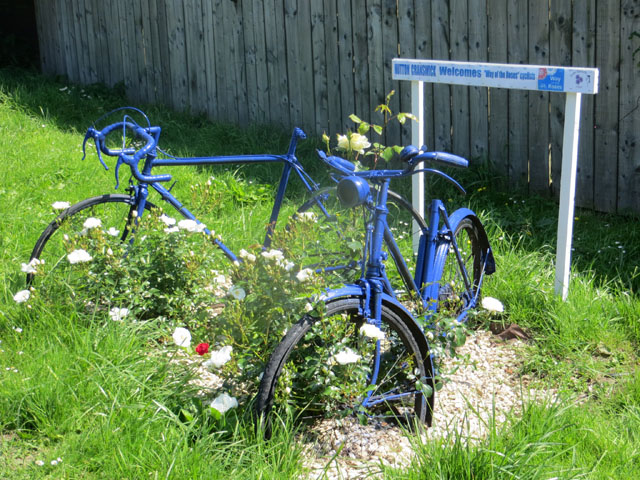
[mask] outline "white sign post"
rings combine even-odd
[[[419,147],[424,144],[424,82],[512,89],[535,90],[566,93],[560,197],[556,265],[555,291],[565,300],[568,294],[577,164],[579,122],[581,94],[597,94],[599,70],[592,68],[584,68],[441,61],[406,59],[393,59],[392,74],[394,80],[408,80],[412,82],[412,113],[419,119],[414,124],[412,130],[412,143]],[[415,208],[424,216],[424,174],[414,175],[412,197]]]

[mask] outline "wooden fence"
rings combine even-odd
[[[114,84],[122,81],[132,102],[163,102],[175,108],[205,113],[214,120],[237,123],[275,123],[290,128],[297,124],[313,134],[344,132],[351,125],[347,115],[355,113],[363,119],[378,120],[373,110],[393,88],[392,110],[410,110],[410,84],[391,80],[391,58],[399,57],[599,67],[600,71],[600,94],[583,97],[577,194],[577,205],[610,212],[640,211],[640,54],[633,56],[640,43],[640,0],[163,0],[35,0],[42,68],[45,73],[67,75],[73,82]],[[559,190],[564,95],[438,85],[426,89],[427,145],[489,162],[513,184],[527,184],[531,191],[554,194]],[[387,143],[407,143],[409,127],[389,129]]]

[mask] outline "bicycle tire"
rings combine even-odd
[[[64,236],[70,233],[77,234],[82,232],[87,218],[97,218],[101,220],[101,229],[107,231],[111,228],[118,230],[118,237],[113,237],[114,241],[124,242],[129,234],[127,226],[131,221],[135,203],[135,199],[131,195],[117,194],[107,194],[83,200],[66,209],[47,226],[36,242],[30,257],[30,262],[36,259],[44,262],[45,276],[60,274],[60,270],[68,266],[68,262],[64,261],[64,257],[69,253]],[[27,285],[31,286],[38,275],[27,273]],[[157,207],[148,201],[144,207],[147,212]],[[106,235],[105,239],[109,240],[112,235]]]
[[[364,240],[363,219],[358,214],[359,209],[343,207],[338,199],[336,186],[320,189],[297,210],[296,216],[313,210],[321,229],[325,230],[323,240],[305,251],[310,264],[319,270],[340,271],[339,266],[351,265],[352,267],[360,265]],[[386,263],[386,272],[392,287],[388,293],[395,296],[408,307],[410,302],[415,264],[412,237],[427,231],[428,227],[426,222],[409,201],[396,192],[389,190],[387,205],[388,211],[387,222],[407,267],[406,271],[399,266],[397,255],[391,247],[391,240],[386,231],[384,240],[385,250],[392,261]],[[355,278],[342,275],[340,278],[346,283],[352,282]],[[326,208],[322,211],[320,205]]]
[[[422,333],[411,326],[412,318],[394,305],[383,303],[380,328],[386,335],[380,342],[380,375],[377,387],[368,386],[366,378],[371,374],[376,341],[359,334],[359,328],[365,321],[359,313],[362,298],[349,297],[336,299],[326,303],[323,317],[304,315],[288,332],[272,353],[264,372],[256,399],[256,413],[267,437],[271,435],[273,419],[278,418],[286,423],[290,420],[300,428],[309,428],[326,418],[341,417],[354,413],[371,420],[397,421],[411,428],[417,423],[430,425],[435,399],[434,372],[426,341],[415,337]],[[361,410],[363,391],[371,391],[372,398],[384,391],[404,392],[407,396],[383,401],[367,409]],[[347,352],[347,347],[362,357],[355,364],[336,364],[339,352]],[[418,378],[431,392],[425,396],[425,389],[417,389]],[[335,384],[344,381],[337,389]]]
[[[479,295],[480,282],[482,271],[482,246],[480,240],[480,232],[478,227],[470,216],[462,219],[454,228],[453,234],[460,252],[464,270],[470,283],[468,288],[452,242],[446,246],[446,252],[438,278],[438,301],[437,310],[456,317],[467,310],[471,299]]]

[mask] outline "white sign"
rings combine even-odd
[[[396,80],[412,80],[412,112],[418,119],[412,127],[412,141],[414,145],[424,145],[424,103],[423,82],[486,87],[559,92],[566,92],[564,129],[557,245],[555,291],[565,300],[568,294],[575,191],[577,164],[580,107],[582,94],[595,94],[598,90],[598,70],[593,68],[584,68],[441,61],[409,59],[393,59],[392,68],[392,78]],[[413,176],[413,204],[417,211],[424,217],[424,172]],[[419,230],[414,220],[414,249],[419,236]]]
[[[598,70],[591,68],[557,67],[551,66],[521,65],[421,60],[393,59],[392,74],[392,79],[475,86],[559,92],[570,92],[590,94],[597,94],[598,80]]]

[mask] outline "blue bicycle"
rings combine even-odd
[[[421,152],[411,145],[403,150],[401,157],[408,164],[404,170],[380,170],[356,172],[348,160],[319,153],[320,157],[341,176],[336,191],[344,206],[364,209],[365,245],[361,274],[355,283],[326,292],[315,311],[304,315],[286,334],[271,356],[264,373],[256,401],[257,414],[266,422],[268,435],[274,418],[312,426],[324,418],[357,415],[363,421],[380,420],[430,424],[434,407],[436,374],[424,330],[433,320],[433,315],[448,315],[462,322],[478,303],[484,278],[496,270],[485,228],[473,211],[463,207],[449,215],[442,201],[435,199],[430,204],[429,226],[422,227],[415,271],[412,276],[387,220],[390,179],[406,177],[422,171],[444,178],[463,192],[459,183],[441,171],[429,167],[418,171],[415,167],[423,161],[431,161],[442,165],[466,167],[467,159],[443,152]],[[421,318],[416,318],[400,300],[387,275],[385,261],[387,254],[391,256],[403,280],[422,307]]]
[[[323,234],[307,248],[308,266],[324,271],[351,272],[359,263],[360,247],[353,233],[355,225],[351,219],[346,219],[336,197],[336,187],[321,188],[305,169],[296,155],[297,143],[306,137],[302,129],[294,128],[286,154],[276,154],[188,157],[174,157],[158,147],[161,130],[160,126],[153,126],[144,112],[132,107],[124,107],[110,112],[99,119],[87,130],[83,145],[83,152],[89,140],[94,142],[98,158],[105,169],[109,169],[103,156],[116,158],[115,169],[116,189],[120,183],[121,166],[129,167],[130,175],[124,194],[112,193],[85,199],[63,210],[45,229],[37,241],[30,256],[31,265],[44,261],[41,274],[27,273],[27,282],[30,286],[35,280],[62,279],[68,286],[65,291],[75,291],[85,282],[94,282],[81,273],[68,260],[69,253],[76,249],[84,249],[89,240],[100,247],[100,252],[116,251],[116,245],[133,244],[137,228],[143,216],[153,211],[163,211],[194,222],[194,229],[212,233],[172,192],[173,185],[165,187],[172,179],[172,175],[153,173],[159,167],[265,164],[282,164],[282,170],[269,218],[259,221],[266,231],[262,245],[266,250],[270,246],[276,223],[283,208],[287,186],[293,174],[297,176],[310,199],[292,212],[304,213],[314,212]],[[420,225],[425,226],[424,220],[406,200],[396,193],[389,192],[390,216],[399,227],[414,220]],[[243,261],[218,236],[210,235],[211,240],[230,261]],[[204,208],[214,210],[210,216],[216,216],[215,208],[201,194],[197,201],[206,204]],[[122,113],[118,122],[110,123],[107,119]],[[100,228],[90,228],[99,221]],[[97,128],[102,123],[107,126]]]

